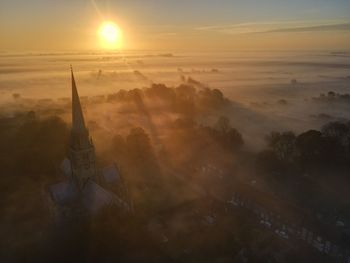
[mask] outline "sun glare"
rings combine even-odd
[[[98,33],[100,40],[102,48],[113,49],[120,48],[122,43],[122,34],[121,30],[118,25],[110,21],[105,21],[107,22],[102,23],[100,27],[99,28]]]

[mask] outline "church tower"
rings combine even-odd
[[[64,217],[71,220],[72,216],[79,215],[95,215],[102,210],[116,208],[129,212],[132,210],[131,202],[128,194],[128,190],[118,169],[115,164],[107,166],[102,169],[97,169],[96,164],[95,149],[86,126],[74,77],[73,71],[71,68],[72,94],[72,125],[69,148],[69,156],[62,161],[61,168],[61,173],[70,179],[49,186],[50,199],[53,203],[59,224]]]
[[[96,179],[96,164],[95,151],[93,143],[89,135],[89,131],[86,127],[78,93],[77,90],[73,72],[71,68],[72,90],[72,126],[70,142],[69,158],[71,163],[72,179],[76,184],[81,191],[88,181]]]

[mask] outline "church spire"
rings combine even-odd
[[[72,172],[72,178],[79,188],[82,189],[90,179],[94,179],[96,175],[95,154],[94,146],[90,137],[89,136],[89,132],[85,125],[85,123],[79,97],[77,90],[73,72],[72,68],[71,66],[72,90],[72,127],[70,143],[70,157]]]
[[[74,77],[72,66],[71,65],[71,69],[72,89],[72,131],[75,132],[85,132],[86,128],[83,114],[77,89]]]

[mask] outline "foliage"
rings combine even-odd
[[[135,89],[127,91],[125,90],[119,90],[117,93],[108,95],[107,100],[109,102],[129,103],[146,104],[149,109],[151,109],[160,105],[166,110],[180,114],[187,117],[192,117],[196,114],[220,109],[229,104],[228,100],[223,95],[221,91],[217,89],[210,89],[206,87],[199,89],[194,88],[198,85],[191,83],[182,84],[176,87],[169,87],[163,84],[158,84],[154,83],[150,87],[142,89]],[[148,101],[153,103],[147,104]]]
[[[331,122],[322,127],[321,131],[311,130],[302,133],[297,136],[292,132],[273,132],[266,136],[269,151],[265,151],[258,155],[257,163],[257,167],[267,172],[280,169],[283,162],[286,168],[307,172],[315,168],[329,168],[334,167],[349,170],[350,152],[350,122]],[[267,161],[266,165],[263,161]]]

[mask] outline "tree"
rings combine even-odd
[[[208,110],[217,109],[225,105],[225,100],[223,95],[222,92],[216,89],[212,90],[208,88],[203,88],[205,89],[201,89],[198,93],[198,99],[199,105],[203,108],[201,109]]]
[[[113,136],[111,144],[111,152],[116,160],[119,161],[125,157],[127,149],[126,148],[126,142],[124,138],[119,134],[117,134]]]
[[[298,152],[299,160],[301,164],[303,167],[307,166],[321,162],[323,157],[324,157],[324,139],[321,132],[319,131],[314,130],[310,130],[308,131],[303,133],[298,136],[296,140],[296,145]]]
[[[276,154],[273,150],[264,150],[257,155],[256,162],[256,167],[259,173],[263,172],[268,174],[276,172],[280,172],[282,170],[282,166],[281,163]]]
[[[196,90],[193,86],[185,84],[182,84],[175,89],[176,97],[176,102],[174,106],[174,111],[175,111],[184,115],[188,117],[191,117],[195,115],[196,111],[195,104],[194,102],[196,94]]]
[[[215,125],[215,127],[219,132],[223,134],[228,132],[231,128],[230,121],[226,116],[220,116]]]
[[[334,163],[345,162],[350,159],[350,123],[338,122],[331,122],[322,127],[322,131],[325,141],[325,147],[327,150],[327,159]]]
[[[13,143],[14,155],[14,160],[22,165],[17,165],[17,169],[35,172],[43,171],[47,171],[53,168],[54,164],[60,162],[64,157],[69,136],[69,132],[67,124],[61,119],[57,117],[53,117],[43,120],[29,120],[21,126],[15,135]]]
[[[135,128],[131,129],[129,134],[126,139],[128,154],[131,160],[135,162],[144,162],[144,161],[149,159],[153,154],[149,136],[146,133],[143,128],[137,127],[139,128]]]
[[[168,87],[164,84],[152,84],[152,86],[151,87],[146,89],[145,91],[145,95],[151,99],[158,98],[159,98],[166,102],[171,106],[172,106],[176,99],[176,95],[174,89]]]
[[[230,124],[230,120],[226,117],[221,115],[215,125],[215,130],[211,129],[207,130],[210,135],[215,136],[218,141],[223,147],[224,148],[231,150],[229,151],[234,151],[238,150],[243,146],[244,142],[242,136],[236,129],[232,128]]]
[[[350,123],[339,122],[337,121],[335,122],[331,122],[322,127],[322,132],[324,136],[331,138],[335,140],[340,144],[345,147],[350,143]]]
[[[273,132],[266,137],[267,143],[268,141],[268,146],[274,151],[277,156],[279,160],[289,162],[293,161],[294,158],[296,153],[296,135],[292,132],[288,131],[290,132],[285,132],[281,133],[277,132]]]
[[[177,129],[186,130],[192,130],[196,127],[196,123],[195,122],[192,118],[188,118],[184,117],[185,118],[177,118],[173,123],[173,127]]]
[[[237,150],[241,149],[244,144],[244,142],[242,136],[236,129],[232,128],[226,133],[225,140],[226,141],[225,146],[234,151]]]

